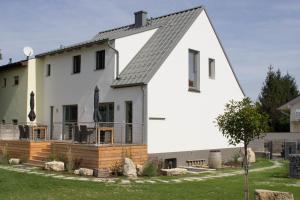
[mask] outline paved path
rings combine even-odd
[[[67,180],[88,181],[95,182],[112,184],[113,183],[123,184],[125,185],[134,183],[139,184],[157,184],[157,183],[161,184],[189,182],[196,181],[202,181],[219,178],[239,175],[243,174],[243,170],[240,170],[232,172],[216,172],[216,174],[199,177],[195,176],[191,177],[180,177],[172,179],[167,180],[157,177],[149,179],[144,178],[130,179],[108,178],[81,177],[77,176],[73,176],[55,173],[44,172],[36,171],[36,167],[26,167],[22,165],[14,166],[8,166],[0,165],[0,169],[2,169],[21,173],[25,173],[30,174],[47,177],[50,177],[58,179]],[[249,172],[256,172],[265,171],[280,167],[283,165],[277,161],[272,161],[273,165],[272,166],[253,169]]]

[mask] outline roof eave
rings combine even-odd
[[[130,87],[141,86],[146,85],[146,83],[142,82],[138,83],[135,83],[121,84],[120,85],[116,84],[111,85],[111,87],[115,89],[120,88]]]
[[[44,57],[48,55],[52,55],[56,54],[63,53],[66,51],[71,51],[77,49],[79,49],[83,47],[87,47],[95,44],[101,44],[106,42],[110,39],[107,38],[105,39],[100,40],[96,41],[93,41],[82,44],[76,45],[69,47],[64,48],[51,51],[44,53],[38,54],[34,57],[39,58]]]

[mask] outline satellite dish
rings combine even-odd
[[[32,56],[33,54],[34,53],[32,48],[30,47],[24,47],[23,49],[23,53],[28,57]]]

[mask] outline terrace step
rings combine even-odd
[[[38,156],[42,156],[47,157],[52,153],[44,152],[37,152],[36,155]]]
[[[32,160],[45,161],[47,161],[48,156],[40,155],[34,155],[36,156],[32,156]]]
[[[31,159],[33,160],[30,160],[26,163],[24,164],[29,166],[44,167],[45,165],[45,161],[37,160]]]

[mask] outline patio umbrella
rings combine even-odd
[[[99,108],[99,90],[97,86],[96,85],[94,92],[94,111],[93,118],[94,122],[99,122],[101,119]]]
[[[30,121],[34,121],[36,117],[36,115],[34,111],[34,106],[35,104],[34,99],[34,95],[33,90],[30,95],[30,111],[28,115],[28,119],[29,117]]]

